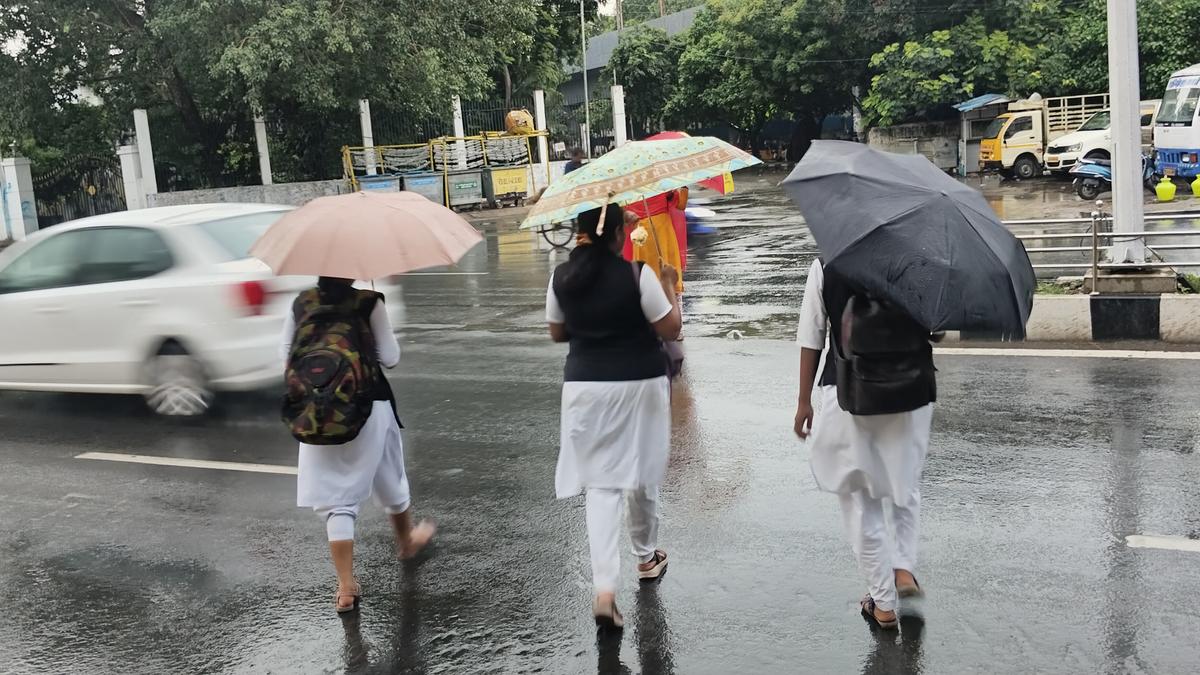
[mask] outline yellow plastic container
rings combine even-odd
[[[1195,181],[1191,182],[1191,187],[1193,195],[1200,197],[1200,175],[1198,175]]]
[[[1176,187],[1169,177],[1164,176],[1160,182],[1156,185],[1155,190],[1159,201],[1166,202],[1173,201],[1176,194]]]

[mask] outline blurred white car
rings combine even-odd
[[[0,389],[131,394],[142,394],[155,413],[188,417],[206,412],[216,392],[255,390],[282,380],[282,366],[277,354],[283,318],[298,291],[315,283],[312,277],[275,277],[263,263],[247,255],[252,242],[292,207],[260,204],[211,204],[144,209],[86,218],[43,230],[0,253]],[[395,326],[403,309],[396,287],[383,288]]]

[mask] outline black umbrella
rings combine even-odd
[[[856,142],[816,141],[782,185],[789,196],[798,204],[822,253],[826,268],[865,292],[902,308],[930,331],[951,330],[988,332],[1012,339],[1023,338],[1037,282],[1025,248],[1002,224],[979,192],[953,179],[920,155],[902,155],[878,151]]]

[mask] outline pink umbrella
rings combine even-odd
[[[454,264],[482,240],[482,236],[457,213],[416,193],[403,191],[394,193],[363,192],[318,198],[287,214],[270,227],[249,251],[280,275],[314,275],[371,280],[425,268]]]

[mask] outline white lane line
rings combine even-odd
[[[1200,540],[1176,536],[1148,535],[1130,535],[1126,537],[1126,544],[1132,548],[1149,548],[1193,552],[1200,553]]]
[[[490,274],[489,272],[410,272],[403,275],[404,276],[482,276]]]
[[[206,460],[101,452],[86,452],[76,456],[75,459],[84,459],[165,466],[275,474],[290,475],[297,475],[297,467],[278,465]]]
[[[977,348],[955,347],[939,347],[934,350],[935,354],[970,356],[1017,356],[1040,357],[1079,358],[1131,359],[1190,360],[1188,361],[1200,360],[1200,351],[1148,351],[1126,350],[1101,350],[1034,348]]]

